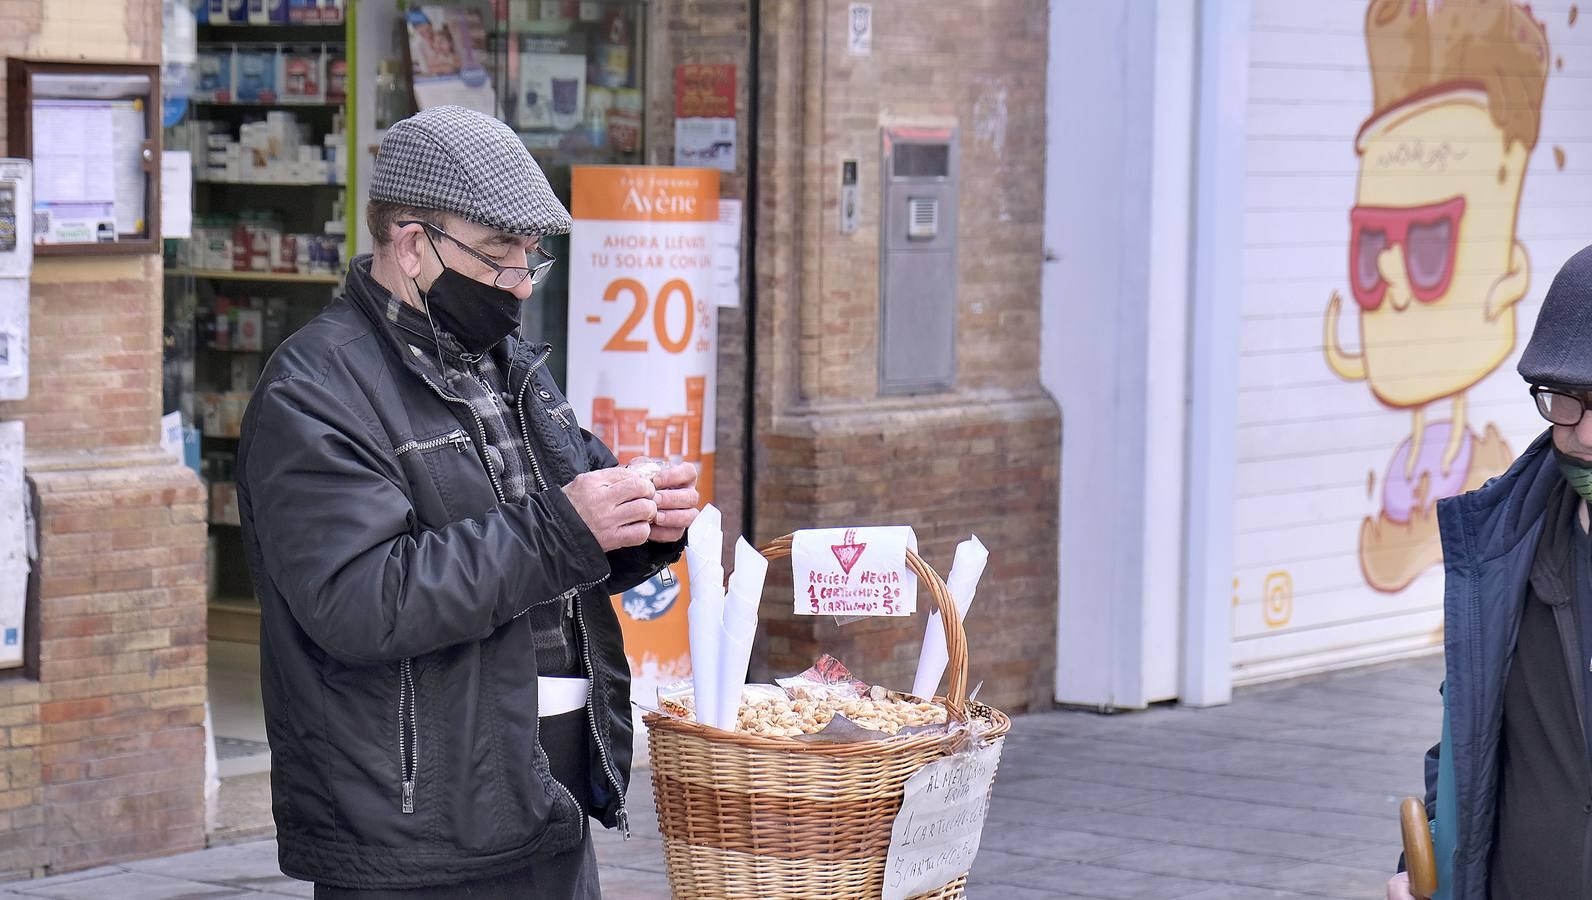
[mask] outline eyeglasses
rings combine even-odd
[[[1382,305],[1387,286],[1377,263],[1381,253],[1392,245],[1400,245],[1411,290],[1417,300],[1427,304],[1439,300],[1447,291],[1453,274],[1459,230],[1466,206],[1465,198],[1461,196],[1444,202],[1416,207],[1380,207],[1356,206],[1351,211],[1351,234],[1349,257],[1351,289],[1356,300],[1365,311],[1373,311]]]
[[[1565,426],[1575,426],[1579,424],[1586,412],[1586,399],[1584,395],[1540,385],[1534,385],[1529,390],[1536,403],[1540,414],[1552,424]]]
[[[493,285],[502,289],[513,289],[529,277],[533,287],[544,281],[557,259],[539,245],[531,252],[537,255],[537,263],[529,266],[504,266],[494,261],[463,241],[431,223],[419,220],[398,221],[397,226],[419,225],[429,232],[434,232],[450,240],[470,255],[490,268],[496,273]]]

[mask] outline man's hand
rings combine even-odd
[[[1410,877],[1408,872],[1401,872],[1392,877],[1388,882],[1386,888],[1386,900],[1414,900],[1410,885]]]
[[[652,521],[657,516],[659,507],[654,498],[659,495],[652,482],[631,470],[620,468],[612,468],[581,474],[563,488],[564,493],[605,552],[641,544],[648,540]]]
[[[697,516],[700,496],[696,488],[698,473],[696,466],[690,463],[683,463],[665,469],[654,476],[653,483],[657,487],[656,502],[657,514],[651,528],[648,540],[658,542],[669,543],[680,540]]]

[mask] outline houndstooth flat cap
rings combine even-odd
[[[552,190],[544,174],[513,130],[497,119],[460,106],[444,106],[427,109],[392,126],[381,141],[372,170],[369,199],[448,213],[510,234],[534,236],[568,233],[572,217]]]

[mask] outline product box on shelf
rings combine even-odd
[[[236,73],[234,95],[237,102],[254,103],[273,103],[278,99],[279,71],[280,59],[277,46],[272,45],[239,45],[234,52]]]
[[[210,484],[210,520],[213,524],[230,525],[239,525],[241,520],[237,499],[236,483],[232,481],[215,481]]]
[[[285,47],[281,55],[283,76],[281,90],[282,102],[321,103],[325,98],[324,55],[321,47]]]
[[[243,308],[236,311],[237,315],[235,340],[233,344],[233,350],[257,352],[263,348],[263,312],[258,309]]]
[[[347,59],[340,51],[329,51],[327,59],[326,92],[326,100],[330,103],[341,103],[346,102],[347,87]]]
[[[239,354],[232,358],[230,364],[230,379],[232,390],[236,392],[248,393],[252,391],[256,385],[259,369],[256,359],[246,355]]]
[[[193,92],[193,99],[203,102],[228,103],[233,100],[234,66],[234,51],[230,46],[203,47],[198,51],[196,80]]]

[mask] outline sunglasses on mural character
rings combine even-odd
[[[1378,257],[1391,246],[1400,246],[1411,292],[1422,303],[1433,303],[1445,294],[1452,279],[1460,224],[1466,208],[1464,196],[1439,203],[1414,207],[1390,207],[1356,206],[1351,210],[1350,277],[1352,293],[1364,311],[1373,311],[1381,306],[1388,286],[1378,267]]]

